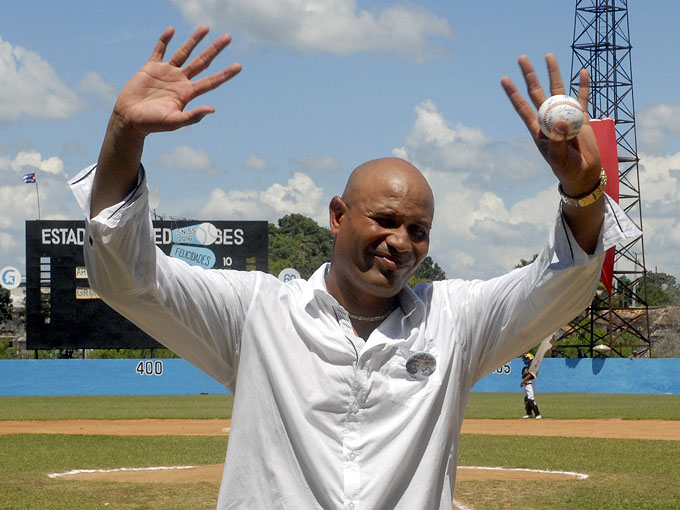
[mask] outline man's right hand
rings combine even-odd
[[[170,27],[163,32],[150,58],[121,91],[114,107],[100,153],[92,192],[90,216],[94,217],[104,209],[123,200],[135,186],[145,138],[149,133],[175,130],[198,122],[207,115],[215,111],[212,106],[202,105],[185,112],[186,107],[191,100],[223,84],[241,71],[241,65],[236,63],[212,75],[193,81],[194,77],[209,67],[213,60],[231,41],[230,35],[224,34],[182,68],[195,48],[208,32],[208,27],[201,25],[167,62],[163,62],[167,46],[174,34],[174,28]]]

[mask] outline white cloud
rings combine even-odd
[[[453,249],[450,256],[449,261],[449,267],[462,267],[468,269],[473,268],[476,262],[476,258],[465,252],[457,249]],[[449,274],[448,277],[453,278],[457,276],[453,274]],[[460,273],[457,274],[460,276]]]
[[[444,54],[447,50],[445,43],[453,40],[453,33],[447,20],[420,6],[410,3],[394,5],[371,11],[359,9],[353,0],[173,0],[188,21],[195,25],[204,23],[224,31],[242,31],[248,42],[283,46],[304,52],[325,52],[342,55],[365,52],[390,53],[420,61]]]
[[[10,233],[0,231],[0,252],[10,252],[18,247],[18,242]]]
[[[658,217],[650,215],[643,217],[645,248],[645,262],[647,271],[658,271],[674,275],[676,278],[680,278],[680,259],[678,255],[680,252],[680,219],[677,217]]]
[[[559,199],[555,186],[545,189],[537,189],[534,183],[518,187],[519,201],[508,207],[503,197],[509,197],[508,189],[511,182],[526,181],[538,175],[540,160],[531,142],[514,141],[509,144],[497,144],[490,140],[483,131],[460,124],[452,125],[432,101],[426,100],[415,107],[416,118],[411,129],[406,136],[404,146],[393,150],[394,155],[408,159],[424,172],[435,194],[436,208],[431,254],[451,277],[489,278],[510,270],[523,258],[529,258],[540,249],[555,218]]]
[[[20,229],[25,219],[37,219],[37,199],[35,185],[27,185],[23,183],[19,185],[8,185],[0,186],[0,228],[7,229]],[[42,193],[44,200],[47,194]],[[16,177],[19,183],[20,177]]]
[[[491,165],[500,178],[510,181],[519,182],[526,182],[535,180],[549,170],[547,165],[542,157],[538,153],[534,143],[529,136],[517,138],[501,144],[494,144],[489,147],[494,153],[492,159]]]
[[[149,185],[149,196],[148,200],[149,206],[150,211],[154,211],[158,209],[162,200],[158,186],[153,186]]]
[[[226,191],[220,188],[216,188],[210,194],[204,205],[201,209],[200,213],[202,218],[221,219],[270,219],[268,214],[263,215],[262,205],[259,200],[259,192],[252,190],[240,191],[242,190],[234,190]]]
[[[269,171],[273,169],[272,165],[270,164],[264,159],[254,154],[251,154],[245,163],[245,167],[249,169],[260,171]]]
[[[676,216],[680,216],[680,171],[680,153],[664,156],[656,156],[640,153],[640,174],[640,192],[646,207],[655,206],[656,208],[670,205],[675,207]]]
[[[501,197],[490,191],[466,183],[460,174],[426,171],[426,176],[435,193],[436,207],[431,254],[443,267],[449,277],[480,278],[489,278],[510,270],[522,258],[528,258],[539,250],[555,217],[558,197],[548,198],[553,192],[545,191],[516,204],[509,211]],[[531,204],[535,206],[532,213]]]
[[[64,170],[64,162],[59,158],[54,156],[43,160],[41,154],[36,151],[20,151],[8,166],[13,170],[20,172],[27,172],[37,170],[55,175],[65,176]],[[40,173],[38,173],[38,179],[40,179]]]
[[[432,100],[426,99],[413,108],[416,116],[413,126],[406,136],[404,146],[393,149],[393,155],[418,163],[419,167],[428,167],[434,170],[459,173],[479,183],[484,182],[489,186],[495,185],[493,181],[506,181],[521,182],[532,181],[546,172],[546,164],[539,155],[531,138],[527,136],[500,143],[492,140],[480,129],[467,126],[461,123],[453,124],[448,120]]]
[[[301,160],[297,160],[293,161],[293,166],[295,167],[300,171],[306,173],[328,173],[341,172],[344,170],[342,165],[338,160],[331,156],[322,156],[320,157],[307,157]]]
[[[663,148],[666,141],[669,136],[676,136],[680,134],[680,104],[658,104],[651,107],[641,110],[637,115],[638,124],[637,129],[641,143],[647,151],[658,154]]]
[[[297,213],[309,216],[315,216],[318,212],[317,208],[323,193],[323,190],[317,186],[311,178],[301,172],[296,172],[288,181],[287,185],[282,185],[277,183],[271,186],[265,191],[261,193],[261,200],[266,204],[272,207],[277,213],[282,214]]]
[[[509,211],[509,221],[513,224],[527,223],[546,230],[553,226],[557,215],[559,200],[559,194],[557,190],[557,184],[540,191],[535,195],[514,204]]]
[[[653,270],[655,265],[660,271],[680,276],[680,216],[680,153],[663,156],[656,156],[640,153],[640,191],[642,207],[642,216],[643,234],[645,241],[645,254],[647,270]]]
[[[79,84],[79,88],[84,92],[96,97],[102,106],[112,107],[116,100],[117,96],[117,90],[113,85],[105,81],[102,76],[95,72],[87,72]]]
[[[419,165],[439,171],[458,172],[467,175],[473,172],[483,172],[488,174],[491,163],[488,156],[491,142],[481,130],[467,127],[461,124],[452,127],[433,101],[426,99],[415,107],[416,118],[413,126],[405,138],[405,145],[392,151],[395,156],[402,157],[412,162],[417,161]]]
[[[223,173],[215,164],[211,156],[203,150],[193,148],[186,145],[180,145],[170,151],[161,152],[158,157],[160,164],[167,168],[185,171],[202,173],[208,175],[218,175]]]
[[[220,188],[214,189],[201,209],[200,213],[204,218],[247,219],[264,219],[273,221],[287,214],[297,213],[305,215],[314,219],[321,224],[327,221],[327,209],[321,205],[323,190],[315,184],[309,176],[301,173],[295,173],[285,185],[276,183],[264,191],[248,190],[235,190],[225,191]]]
[[[63,82],[52,68],[49,63],[43,60],[38,53],[26,49],[20,46],[14,46],[0,38],[0,101],[0,121],[13,121],[25,115],[43,118],[65,118],[70,116],[80,109],[81,102],[77,95]]]
[[[42,219],[64,219],[73,218],[72,214],[65,213],[74,203],[70,198],[66,182],[63,161],[55,156],[44,158],[39,152],[32,150],[21,150],[14,156],[0,153],[0,227],[5,235],[2,242],[3,249],[13,250],[18,257],[19,251],[23,251],[23,240],[24,224],[26,220],[38,219],[38,190],[40,202],[40,215]],[[25,184],[22,179],[23,174],[37,171],[39,189],[35,184]],[[18,243],[9,242],[10,237]]]

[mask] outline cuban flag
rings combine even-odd
[[[24,175],[23,178],[24,183],[36,183],[37,181],[37,177],[35,172],[31,173],[29,173]]]

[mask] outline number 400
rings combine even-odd
[[[163,374],[163,361],[159,360],[154,361],[150,360],[141,361],[137,364],[136,368],[136,372],[140,375],[159,376]]]

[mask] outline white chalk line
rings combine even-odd
[[[589,478],[589,475],[582,473],[566,471],[550,470],[545,470],[525,468],[488,467],[482,466],[458,466],[458,469],[467,469],[471,470],[475,469],[480,470],[514,471],[551,474],[559,474],[572,476],[579,480],[583,480]],[[453,499],[452,503],[460,510],[473,510],[473,508],[465,505],[457,500]]]
[[[552,474],[559,474],[572,476],[580,480],[583,480],[589,478],[589,475],[581,473],[567,471],[549,470],[545,470],[525,468],[517,468],[495,467],[473,466],[458,466],[458,469],[470,469],[491,470],[525,472],[537,473]]]
[[[103,473],[124,472],[147,471],[177,470],[190,469],[195,468],[199,466],[156,466],[154,467],[128,467],[109,469],[77,469],[66,472],[48,474],[48,478],[56,478],[73,475],[91,473]]]
[[[454,499],[453,498],[452,504],[456,506],[457,510],[474,510],[470,507],[468,507],[463,504],[460,502]]]

